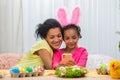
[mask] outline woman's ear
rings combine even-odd
[[[74,24],[78,24],[79,22],[79,21],[81,14],[80,9],[81,8],[77,7],[73,10],[71,18],[71,22],[69,23]]]

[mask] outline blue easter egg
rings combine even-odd
[[[10,72],[14,73],[18,73],[16,74],[20,73],[20,72],[19,68],[12,68],[11,67]]]

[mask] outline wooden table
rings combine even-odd
[[[11,78],[8,70],[4,70],[0,70],[0,74],[2,71],[4,71],[5,75],[4,73],[4,78],[0,79],[1,80],[120,80],[120,79],[113,79],[108,75],[98,75],[95,70],[92,70],[88,72],[85,76],[86,77],[76,78],[61,78],[57,77],[54,73],[56,71],[52,70],[45,70],[44,74],[42,75],[44,76],[32,77],[18,78]]]

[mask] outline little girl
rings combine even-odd
[[[53,67],[54,69],[58,66],[64,63],[60,61],[62,61],[62,55],[67,53],[68,54],[72,54],[73,61],[74,61],[76,65],[84,67],[86,66],[87,58],[88,58],[88,54],[85,48],[81,47],[78,47],[78,41],[81,37],[80,31],[81,31],[80,27],[74,24],[68,24],[68,25],[63,27],[63,39],[66,45],[66,48],[60,49],[55,52],[54,51],[53,60]]]

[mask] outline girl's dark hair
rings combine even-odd
[[[74,29],[76,31],[80,38],[82,38],[81,33],[80,35],[81,31],[80,26],[72,24],[70,24],[68,25],[63,27],[63,36],[64,36],[64,32],[69,29]],[[63,38],[64,38],[65,37],[63,37]]]
[[[59,28],[61,31],[62,34],[62,28],[60,24],[57,20],[53,19],[48,19],[42,24],[38,24],[38,26],[35,32],[37,38],[41,37],[39,38],[44,39],[48,36],[47,35],[48,31],[53,28]]]

